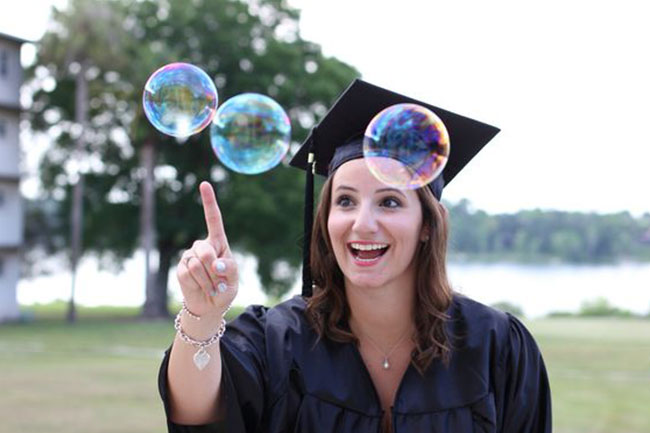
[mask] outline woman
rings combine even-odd
[[[357,137],[339,146],[337,137],[310,137],[316,149],[316,172],[327,173],[313,229],[311,265],[315,290],[310,298],[297,296],[273,308],[251,306],[227,327],[226,333],[214,331],[238,291],[236,263],[232,259],[213,190],[206,182],[200,186],[208,230],[208,239],[196,242],[182,257],[177,271],[187,308],[177,317],[177,338],[166,354],[160,373],[160,385],[170,432],[226,431],[231,432],[397,432],[550,432],[550,393],[544,364],[533,338],[517,319],[452,292],[446,276],[447,213],[439,201],[444,183],[443,177],[418,190],[401,190],[385,186],[370,173],[362,157],[361,142]],[[319,130],[349,136],[360,131],[372,115],[386,106],[409,99],[356,80],[320,123]],[[444,171],[448,182],[495,133],[492,129],[481,139],[458,140],[456,158]],[[453,137],[463,137],[463,131],[475,131],[477,122],[437,109]],[[330,126],[341,118],[341,112],[355,114],[342,130]]]

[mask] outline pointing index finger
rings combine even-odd
[[[228,248],[228,244],[223,225],[222,217],[219,209],[214,191],[210,183],[206,181],[202,181],[199,187],[204,211],[204,214],[208,231],[208,238],[213,241],[217,241],[223,248]]]

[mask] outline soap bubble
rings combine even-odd
[[[146,83],[143,95],[143,101],[144,111],[151,124],[162,133],[176,137],[187,137],[203,130],[212,120],[215,114],[218,103],[218,96],[216,88],[209,76],[201,69],[193,65],[185,63],[173,63],[162,67],[152,74]]]
[[[438,116],[430,110],[417,104],[408,103],[393,105],[383,110],[374,117],[366,129],[363,142],[364,158],[370,170],[377,179],[390,186],[402,189],[416,189],[433,181],[443,170],[448,160],[450,149],[449,135],[445,126]]]
[[[210,128],[210,133],[213,150],[223,164],[234,171],[245,174],[258,174],[274,168],[285,156],[289,148],[291,129],[289,117],[280,105],[270,97],[255,93],[244,93],[231,98],[221,105]]]

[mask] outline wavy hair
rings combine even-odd
[[[447,277],[446,266],[446,257],[449,226],[447,210],[434,196],[428,187],[416,189],[421,204],[423,227],[428,227],[428,240],[419,243],[415,253],[416,284],[415,319],[416,334],[413,339],[416,345],[411,357],[411,361],[421,376],[435,358],[440,358],[446,366],[449,362],[452,346],[445,330],[445,324],[448,319],[446,312],[451,304],[453,291]],[[344,343],[353,342],[358,345],[359,341],[349,328],[350,311],[345,292],[343,274],[336,261],[327,228],[331,203],[333,175],[323,185],[313,227],[311,245],[311,269],[314,285],[313,296],[307,300],[306,316],[320,338],[325,337],[337,342]]]

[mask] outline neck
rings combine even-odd
[[[415,289],[413,284],[400,287],[391,287],[369,288],[355,286],[346,281],[346,294],[351,313],[350,322],[351,329],[358,336],[359,330],[362,335],[367,336],[385,348],[395,343],[407,332],[411,332],[415,329],[414,310]]]

